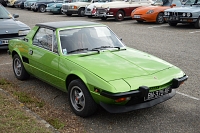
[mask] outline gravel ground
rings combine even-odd
[[[200,53],[200,30],[187,25],[179,25],[176,27],[169,27],[168,24],[158,25],[150,23],[139,24],[129,19],[122,22],[117,22],[111,19],[106,21],[102,21],[96,18],[90,19],[83,17],[79,17],[75,16],[69,17],[65,15],[54,15],[47,13],[40,13],[12,8],[6,8],[12,13],[17,13],[20,15],[19,20],[20,20],[28,25],[32,28],[35,24],[39,22],[58,21],[79,20],[93,21],[103,23],[107,25],[120,37],[121,37],[126,45],[151,54],[161,58],[181,68],[189,77],[188,81],[183,85],[177,89],[178,93],[175,97],[165,102],[151,108],[133,111],[128,113],[118,114],[111,114],[100,108],[96,113],[96,114],[88,118],[84,118],[76,117],[76,119],[84,129],[82,132],[93,133],[105,132],[106,133],[119,133],[146,132],[153,133],[157,132],[170,133],[200,133],[199,128],[200,130],[200,101],[199,103],[200,95]],[[14,76],[12,71],[11,58],[6,53],[6,51],[0,50],[0,75],[5,78],[19,85],[22,91],[35,93],[34,94],[39,98],[50,104],[54,108],[61,110],[63,109],[71,115],[74,116],[69,107],[66,94],[47,84],[33,77],[32,77],[27,81],[18,81]],[[74,127],[79,126],[78,124],[72,126]]]

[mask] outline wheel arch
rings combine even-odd
[[[68,87],[71,81],[76,80],[74,79],[79,79],[84,83],[87,88],[89,87],[85,84],[87,81],[84,75],[80,72],[74,72],[70,74],[66,77],[66,89],[68,92]]]

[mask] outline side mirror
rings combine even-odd
[[[13,14],[14,19],[15,18],[18,18],[20,16],[17,14]]]
[[[171,8],[177,5],[175,4],[170,5]]]

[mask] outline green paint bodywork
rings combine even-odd
[[[125,102],[117,103],[112,99],[103,96],[98,92],[94,92],[95,88],[97,88],[101,91],[105,90],[103,91],[114,93],[128,92],[132,90],[137,90],[141,86],[146,86],[152,88],[156,86],[160,86],[159,88],[155,88],[150,90],[151,91],[159,90],[165,88],[171,84],[173,78],[179,78],[184,76],[185,74],[182,70],[171,64],[158,58],[143,52],[128,47],[124,50],[106,50],[99,52],[93,51],[86,53],[76,54],[62,55],[59,37],[59,31],[65,29],[70,28],[60,28],[56,30],[56,34],[58,46],[58,53],[48,52],[48,51],[32,45],[32,40],[39,27],[35,26],[28,34],[25,38],[25,40],[14,39],[9,41],[9,50],[12,55],[17,53],[21,58],[24,57],[28,58],[29,62],[23,62],[25,69],[32,75],[56,87],[65,92],[67,92],[68,80],[73,79],[72,77],[80,78],[84,82],[91,94],[94,99],[97,103],[102,102],[112,104],[125,104]],[[31,49],[38,56],[33,56],[28,53]],[[69,27],[71,28],[76,28],[78,27]]]

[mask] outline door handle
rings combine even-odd
[[[33,50],[29,50],[29,54],[32,55],[33,54]]]

